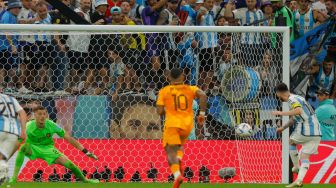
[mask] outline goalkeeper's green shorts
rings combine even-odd
[[[25,154],[30,160],[41,159],[45,160],[48,164],[49,165],[54,164],[55,160],[64,155],[63,153],[62,153],[56,148],[52,145],[35,145],[28,143],[24,143],[26,144],[22,145],[21,149]]]

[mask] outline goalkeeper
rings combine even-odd
[[[26,127],[27,140],[21,147],[17,155],[13,177],[11,178],[10,183],[14,183],[17,182],[17,177],[24,160],[24,156],[26,156],[31,160],[39,158],[47,162],[49,165],[54,164],[58,164],[63,166],[71,170],[75,175],[78,178],[84,182],[89,183],[99,183],[99,180],[92,180],[85,178],[80,169],[54,146],[53,136],[55,133],[66,140],[72,145],[76,148],[80,150],[84,153],[89,157],[98,160],[96,156],[83,147],[81,144],[68,134],[54,122],[48,119],[48,112],[44,107],[40,106],[36,108],[35,107],[34,112],[35,120],[29,121]]]

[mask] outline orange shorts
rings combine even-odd
[[[163,147],[165,147],[168,145],[183,145],[185,144],[192,129],[184,129],[173,127],[167,127],[169,128],[165,128],[163,134]]]

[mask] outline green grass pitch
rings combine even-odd
[[[163,183],[105,183],[95,184],[73,183],[15,183],[17,184],[6,185],[0,186],[0,187],[13,188],[171,188],[173,184]],[[286,186],[282,184],[211,184],[185,183],[181,185],[181,188],[283,188]],[[335,184],[328,184],[324,185],[318,184],[306,184],[303,188],[330,188],[335,187]]]

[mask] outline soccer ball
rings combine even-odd
[[[237,126],[235,130],[237,135],[241,137],[246,137],[251,136],[253,132],[252,133],[252,128],[249,124],[245,123],[242,123],[238,125]]]

